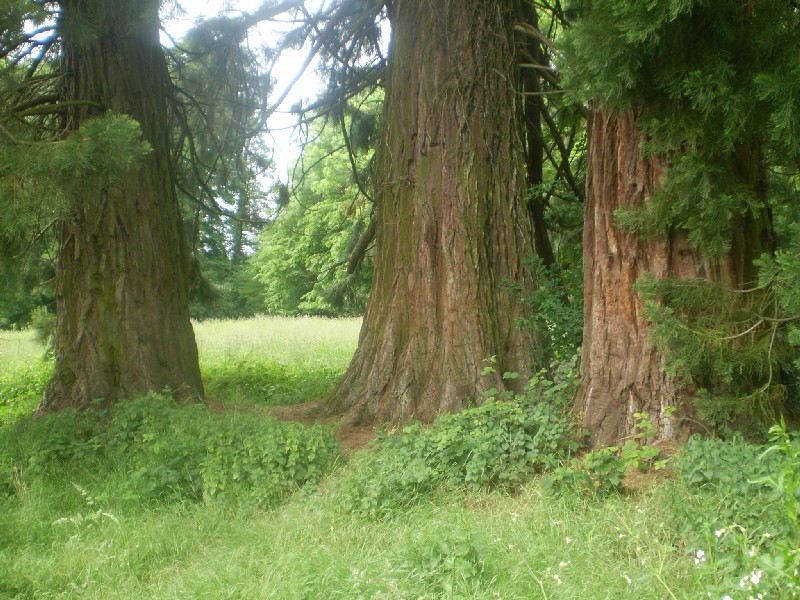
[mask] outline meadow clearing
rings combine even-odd
[[[155,393],[90,417],[69,413],[36,420],[28,419],[52,368],[31,332],[0,332],[0,598],[308,599],[427,598],[533,599],[792,598],[797,592],[796,510],[777,486],[756,478],[782,473],[797,484],[791,443],[762,461],[763,448],[734,441],[697,440],[655,472],[652,460],[633,470],[601,454],[577,467],[594,476],[628,470],[619,487],[583,481],[563,466],[578,459],[560,441],[538,436],[551,430],[565,437],[556,410],[533,409],[525,403],[489,405],[422,430],[415,427],[351,456],[342,455],[335,437],[336,423],[310,426],[277,421],[268,414],[270,406],[306,402],[323,397],[346,367],[357,343],[359,320],[264,318],[196,324],[206,391],[218,403],[244,407],[248,410],[212,410],[203,405],[179,405]],[[556,396],[543,394],[542,405]]]

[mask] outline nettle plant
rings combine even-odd
[[[441,486],[473,490],[492,488],[515,489],[536,474],[553,469],[581,446],[568,409],[569,401],[577,384],[573,361],[555,369],[556,376],[549,380],[542,374],[530,380],[523,395],[489,390],[484,404],[455,414],[444,415],[428,426],[417,423],[378,435],[376,451],[365,457],[341,484],[340,496],[347,509],[364,515],[380,516],[412,505]],[[505,379],[517,378],[516,373],[504,373]],[[492,373],[493,367],[491,361],[484,373]]]
[[[659,459],[661,450],[645,442],[655,437],[655,428],[646,413],[636,413],[636,433],[621,446],[609,446],[586,454],[581,458],[573,458],[566,465],[555,470],[545,481],[546,486],[561,489],[568,486],[600,496],[623,491],[623,481],[626,476],[639,472],[657,471],[664,468],[668,459]]]

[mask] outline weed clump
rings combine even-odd
[[[316,482],[333,464],[338,454],[338,443],[330,430],[321,426],[307,427],[297,423],[282,423],[271,417],[253,413],[214,414],[203,405],[179,405],[167,396],[149,394],[132,400],[118,402],[105,412],[89,414],[69,410],[40,419],[19,421],[14,425],[0,430],[0,464],[13,465],[26,476],[53,477],[55,473],[82,481],[95,479],[100,487],[106,486],[104,480],[118,481],[119,488],[112,491],[106,487],[105,494],[117,494],[132,501],[217,501],[271,506],[304,484]],[[1,481],[0,492],[13,490],[13,481]]]
[[[412,505],[418,500],[443,485],[475,491],[492,488],[514,489],[537,473],[556,467],[580,446],[567,408],[574,386],[574,377],[557,384],[537,376],[528,384],[526,394],[513,396],[506,394],[499,398],[491,398],[482,406],[440,417],[429,428],[417,423],[378,436],[375,451],[364,457],[343,481],[339,491],[343,503],[350,511],[376,517]]]

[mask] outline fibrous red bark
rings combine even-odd
[[[346,373],[330,398],[330,410],[347,413],[350,423],[403,422],[413,417],[425,420],[482,401],[482,392],[491,387],[504,387],[499,375],[504,371],[530,373],[531,333],[516,326],[521,310],[507,286],[508,282],[530,291],[535,281],[526,260],[534,254],[532,225],[525,204],[526,176],[520,132],[522,107],[515,85],[515,60],[512,33],[514,6],[488,0],[466,3],[456,0],[424,0],[395,3],[385,112],[378,156],[378,198],[376,212],[376,247],[373,286],[356,353]],[[498,374],[481,376],[486,360],[494,355]]]

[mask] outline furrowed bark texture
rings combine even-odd
[[[581,364],[581,385],[576,396],[575,410],[583,414],[583,425],[590,433],[593,446],[615,445],[635,433],[636,413],[645,413],[655,427],[657,441],[684,442],[698,425],[690,389],[683,389],[677,380],[666,374],[662,355],[648,343],[650,325],[645,317],[643,302],[632,287],[646,271],[655,278],[700,279],[724,283],[734,288],[743,289],[752,283],[754,258],[774,247],[769,211],[765,208],[758,214],[745,214],[734,219],[730,252],[718,262],[712,263],[701,258],[688,244],[686,231],[673,230],[666,238],[642,239],[615,226],[614,214],[617,209],[642,205],[659,189],[667,167],[666,161],[656,156],[643,157],[640,147],[642,141],[633,112],[615,114],[603,108],[591,113],[588,125],[587,182],[584,235],[584,331]],[[764,187],[756,166],[738,156],[746,151],[731,157],[735,169],[756,193],[763,194]],[[750,164],[752,173],[744,173],[743,163]],[[676,411],[670,417],[668,407],[675,407]]]
[[[686,278],[697,277],[695,256],[689,249],[684,236],[677,234],[671,239],[639,240],[635,234],[625,232],[615,225],[614,213],[618,208],[642,205],[659,188],[667,164],[657,156],[643,157],[640,148],[641,138],[633,113],[615,114],[602,109],[590,114],[588,126],[587,179],[584,233],[584,329],[581,365],[581,385],[576,398],[576,410],[583,412],[583,425],[590,432],[592,444],[597,446],[614,444],[634,432],[636,413],[643,412],[649,415],[660,439],[683,440],[692,430],[678,414],[668,416],[668,407],[679,407],[681,396],[678,382],[665,374],[661,355],[648,344],[648,323],[644,315],[644,305],[632,286],[645,271],[656,277],[671,276]]]
[[[529,373],[531,334],[516,327],[520,309],[504,287],[506,280],[531,290],[534,277],[524,261],[534,254],[532,226],[525,203],[526,176],[520,132],[520,99],[515,90],[515,59],[512,39],[513,7],[488,0],[466,3],[459,0],[421,0],[396,3],[382,139],[378,152],[379,185],[374,280],[356,354],[329,402],[331,411],[346,412],[349,423],[404,422],[413,417],[424,420],[480,402],[484,389],[503,386],[499,376],[481,377],[485,359],[496,355],[498,374],[511,370],[524,376]]]
[[[94,399],[116,400],[152,390],[171,389],[180,396],[203,395],[196,345],[188,311],[188,250],[179,213],[168,147],[168,125],[166,100],[169,84],[167,70],[159,40],[158,0],[136,0],[122,3],[105,0],[63,0],[61,22],[67,83],[64,95],[66,101],[91,101],[93,105],[72,105],[67,109],[66,124],[69,131],[77,130],[85,120],[110,110],[136,119],[153,150],[144,161],[120,177],[114,187],[82,178],[73,188],[74,214],[62,225],[56,283],[57,312],[55,373],[47,388],[39,412],[89,406]]]

